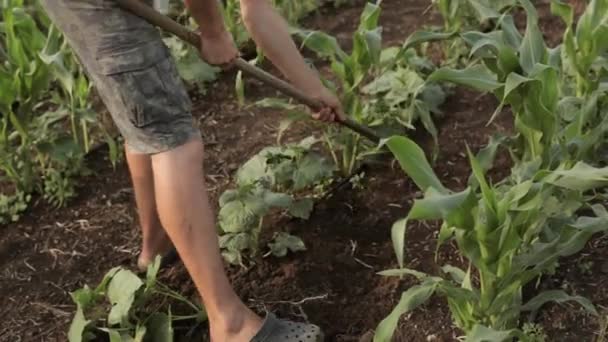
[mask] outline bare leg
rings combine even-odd
[[[203,146],[201,140],[194,140],[171,151],[153,155],[152,160],[158,209],[160,219],[202,297],[209,319],[212,342],[249,342],[260,328],[262,323],[261,319],[250,310],[246,306],[235,293],[226,275],[219,248],[214,216],[210,206],[203,174]]]
[[[161,224],[157,211],[155,196],[154,181],[151,157],[148,155],[134,153],[125,145],[126,156],[134,189],[136,204],[138,211],[139,221],[142,231],[143,240],[142,243],[142,249],[137,262],[139,270],[144,271],[148,265],[157,255],[166,253],[171,247],[171,243]]]

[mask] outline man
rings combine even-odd
[[[174,246],[200,293],[209,318],[211,340],[215,342],[276,341],[319,341],[322,335],[318,327],[279,320],[270,312],[264,320],[247,308],[234,291],[226,275],[219,250],[213,213],[209,204],[203,173],[203,145],[200,132],[193,124],[189,99],[168,51],[156,29],[136,16],[120,9],[113,0],[42,0],[51,19],[62,30],[90,76],[126,142],[126,154],[133,184],[143,238],[142,250],[138,260],[139,267],[144,269],[156,255],[165,253]],[[341,107],[337,98],[323,86],[319,78],[304,62],[289,34],[287,24],[265,0],[240,0],[243,20],[253,39],[265,54],[294,85],[323,103],[326,108],[314,114],[315,118],[325,121],[333,121],[342,117]],[[231,37],[225,28],[217,0],[187,0],[186,4],[200,28],[201,58],[213,65],[229,65],[239,55]]]

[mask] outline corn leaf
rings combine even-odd
[[[550,291],[545,291],[539,294],[522,306],[522,311],[536,311],[543,305],[548,302],[564,303],[565,302],[572,301],[576,302],[582,306],[586,311],[592,314],[597,316],[598,313],[593,304],[587,299],[581,296],[571,296],[561,290],[548,290]]]
[[[505,88],[503,97],[503,101],[506,101],[507,97],[514,91],[524,84],[534,81],[533,79],[523,76],[513,72],[509,74],[505,82]]]
[[[308,32],[300,30],[296,32],[303,38],[302,46],[305,46],[310,49],[316,53],[321,57],[334,59],[338,56],[342,60],[347,57],[346,53],[342,50],[338,43],[337,39],[323,32],[317,31],[310,31]]]
[[[443,81],[450,82],[469,87],[482,91],[493,91],[504,85],[496,80],[496,76],[489,71],[487,67],[477,64],[461,70],[457,70],[449,68],[441,68],[431,74],[428,78],[429,81]]]
[[[465,280],[466,274],[463,270],[457,267],[449,265],[445,265],[441,268],[444,273],[445,273],[449,274],[454,282],[458,284],[462,284]]]
[[[512,15],[504,15],[500,21],[500,27],[502,30],[504,38],[504,41],[508,43],[512,48],[519,48],[523,39],[519,31],[515,25]]]
[[[364,9],[361,14],[360,19],[359,30],[363,31],[364,30],[373,30],[377,28],[381,11],[379,4],[374,4],[370,2],[367,2]]]
[[[520,64],[526,73],[530,73],[536,64],[543,62],[547,51],[543,37],[538,26],[538,16],[534,5],[528,0],[520,0],[520,2],[525,9],[527,16],[527,26],[522,43],[519,49],[520,53]]]
[[[475,0],[468,0],[469,4],[470,3],[477,13],[478,19],[481,23],[489,19],[499,18],[500,14],[496,9],[489,7]]]
[[[466,342],[496,342],[511,341],[515,337],[523,335],[515,329],[502,331],[495,330],[491,328],[477,324],[473,328],[467,335]]]
[[[412,287],[402,294],[400,301],[390,314],[378,325],[374,337],[374,342],[386,342],[391,341],[398,322],[401,316],[405,313],[414,309],[429,299],[437,289],[438,283],[436,280],[427,280],[421,284]]]
[[[422,280],[428,277],[428,275],[422,272],[417,271],[412,269],[404,268],[400,268],[398,269],[392,269],[379,272],[377,273],[380,275],[384,276],[388,276],[401,277],[405,275],[411,275],[419,279],[420,280]]]
[[[584,162],[577,162],[574,167],[568,170],[560,170],[552,172],[552,176],[556,176],[557,179],[547,179],[551,184],[573,190],[584,191],[590,190],[598,187],[608,185],[608,167],[600,168],[596,168],[587,164]]]
[[[432,188],[429,188],[424,198],[415,201],[408,215],[408,219],[421,219],[426,220],[446,218],[455,211],[461,209],[463,205],[471,195],[471,189],[469,188],[457,193],[445,194],[439,193]]]
[[[416,184],[421,190],[426,191],[430,186],[441,193],[448,193],[448,191],[442,184],[435,174],[426,158],[423,150],[413,141],[403,136],[394,136],[383,141],[381,145],[387,145],[399,162],[402,168],[406,173]]]
[[[401,269],[404,265],[404,263],[405,238],[408,220],[407,217],[399,220],[394,223],[391,229],[391,236],[398,263]]]
[[[485,172],[491,169],[493,165],[499,146],[504,143],[507,139],[507,137],[499,133],[491,135],[490,140],[486,146],[479,150],[476,156],[476,158],[482,170]]]
[[[500,31],[494,31],[489,33],[475,32],[468,32],[462,35],[466,42],[471,45],[471,50],[469,54],[471,56],[478,54],[482,56],[497,56],[500,49],[506,48]],[[487,53],[486,50],[492,51],[492,54]],[[482,54],[477,52],[482,49]]]
[[[497,202],[495,194],[493,189],[488,184],[484,174],[483,169],[473,154],[467,146],[467,150],[474,177],[481,188],[481,189],[487,208],[491,210],[495,216],[496,213],[496,208]]]
[[[402,46],[402,53],[403,53],[410,48],[421,43],[428,42],[450,39],[456,35],[456,33],[431,32],[429,31],[416,31],[408,37],[405,41]]]

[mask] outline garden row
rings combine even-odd
[[[0,23],[0,151],[0,223],[16,222],[32,200],[32,195],[42,197],[52,205],[60,207],[76,195],[78,181],[91,172],[87,167],[84,157],[91,149],[106,143],[109,147],[111,163],[115,164],[123,156],[113,124],[103,118],[101,106],[93,105],[96,101],[92,86],[65,39],[46,15],[40,1],[10,0],[2,3]],[[176,38],[166,35],[162,38],[170,48],[185,82],[203,92],[210,82],[214,82],[220,70],[203,63],[195,50]],[[340,1],[328,3],[311,0],[297,2],[276,0],[274,3],[292,24],[322,5],[341,5]],[[225,22],[242,49],[252,45],[240,20],[238,1],[231,0],[224,3]],[[187,13],[181,1],[171,1],[171,16],[193,28],[193,22],[187,19]]]
[[[390,341],[401,316],[437,294],[446,298],[455,323],[466,335],[468,341],[538,340],[539,336],[525,332],[521,312],[536,311],[548,301],[576,301],[592,314],[597,311],[587,299],[558,290],[541,292],[524,301],[523,288],[555,270],[558,259],[578,253],[595,233],[606,230],[608,215],[602,203],[602,188],[608,181],[608,169],[603,168],[602,151],[607,124],[602,104],[607,100],[605,83],[608,1],[591,1],[576,24],[571,6],[554,0],[550,9],[564,20],[566,28],[561,45],[549,49],[540,32],[537,11],[529,0],[488,3],[470,0],[436,2],[445,23],[444,32],[417,31],[398,48],[381,49],[381,29],[378,25],[381,5],[368,3],[352,36],[353,50],[345,52],[334,37],[318,31],[295,30],[303,45],[330,63],[333,79],[326,84],[340,93],[346,111],[356,121],[374,128],[388,138],[378,146],[343,128],[327,127],[320,138],[308,137],[297,143],[281,144],[281,136],[294,122],[308,119],[303,107],[280,99],[264,99],[255,105],[284,109],[288,114],[280,126],[278,145],[263,149],[237,171],[234,189],[228,190],[220,197],[219,221],[223,254],[229,262],[246,266],[263,248],[277,257],[306,248],[299,238],[280,231],[266,249],[258,244],[265,217],[275,208],[295,218],[308,219],[316,198],[324,198],[339,179],[349,179],[355,187],[359,166],[385,154],[387,147],[425,196],[415,201],[407,216],[393,225],[392,238],[400,268],[381,272],[385,276],[414,276],[421,283],[406,290],[396,308],[376,327],[375,341]],[[493,94],[500,104],[490,122],[498,115],[513,115],[515,124],[514,135],[493,135],[487,146],[475,155],[467,149],[473,173],[465,190],[450,190],[441,183],[420,147],[405,136],[418,120],[437,142],[437,130],[432,120],[446,97],[447,82]],[[460,255],[468,261],[463,265],[443,265],[441,274],[427,274],[408,268],[404,252],[408,222],[415,220],[442,220],[437,247],[455,240]],[[115,305],[107,321],[122,333],[136,327],[129,320],[134,298],[146,302],[152,285],[129,274],[130,291],[108,299]],[[113,270],[94,294],[75,298],[80,308],[70,332],[78,337],[94,323],[85,321],[83,309],[92,305],[114,286],[122,288],[125,279]],[[507,151],[512,165],[510,174],[493,185],[486,176],[499,150]],[[432,41],[439,42],[448,57],[438,70],[424,55],[424,48]],[[517,28],[512,14],[523,8],[527,19],[523,33]],[[161,316],[170,336],[171,313]]]

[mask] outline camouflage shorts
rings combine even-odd
[[[191,113],[191,102],[168,49],[162,40],[158,30],[143,20],[119,8],[113,0],[42,0],[43,5],[54,24],[62,31],[92,80],[118,128],[130,149],[136,152],[149,154],[167,151],[195,138],[200,138],[200,132],[194,123]]]

